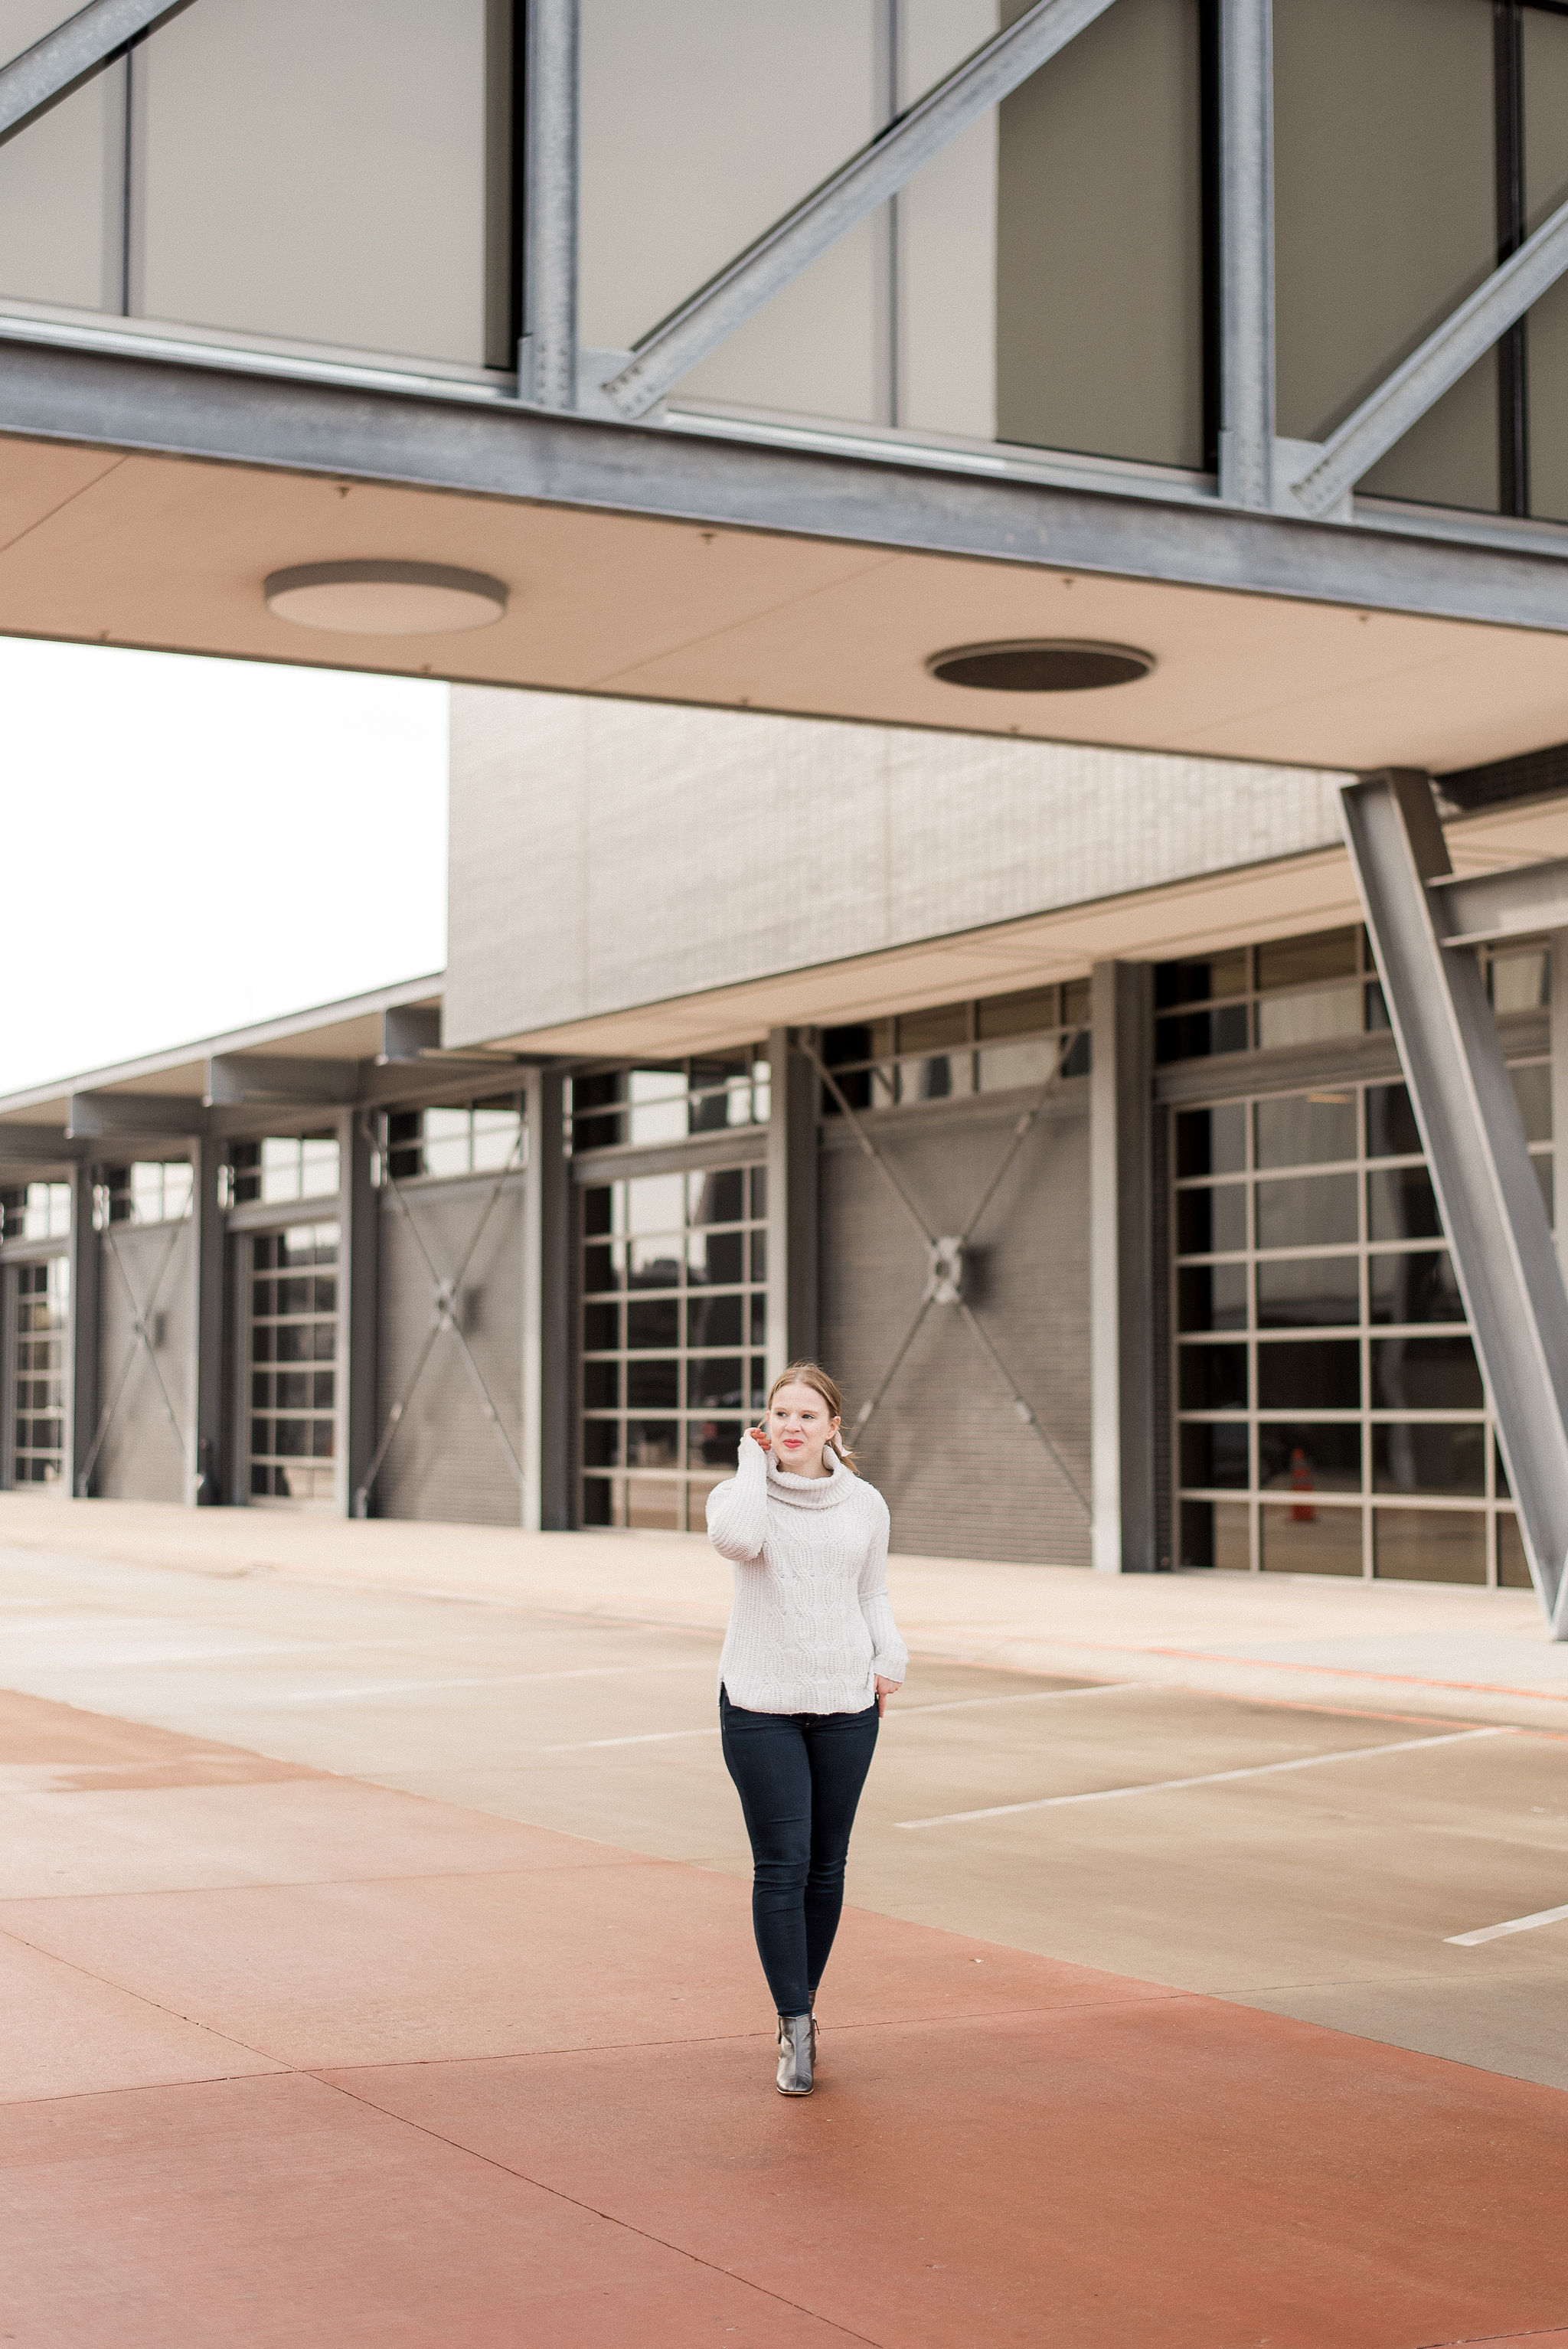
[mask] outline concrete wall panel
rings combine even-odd
[[[157,1365],[182,1431],[189,1435],[194,1402],[194,1227],[189,1221],[175,1226],[116,1226],[112,1243],[120,1263],[114,1262],[107,1235],[102,1238],[98,1389],[102,1405],[108,1405],[133,1346],[131,1294],[144,1309],[157,1284],[150,1324]],[[98,1459],[92,1489],[102,1497],[182,1502],[187,1498],[186,1464],[146,1354],[139,1348]]]

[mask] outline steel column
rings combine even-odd
[[[819,1152],[816,1080],[810,1060],[791,1045],[789,1030],[779,1028],[769,1032],[770,1106],[768,1147],[766,1376],[769,1381],[790,1361],[812,1358],[818,1347]]]
[[[1091,1426],[1094,1568],[1101,1572],[1151,1571],[1157,1563],[1154,1478],[1151,1115],[1152,1112],[1152,967],[1109,961],[1094,965],[1091,973],[1090,1184]]]
[[[101,1242],[94,1225],[93,1168],[80,1162],[71,1169],[72,1204],[69,1281],[70,1491],[85,1497],[90,1481],[87,1474],[99,1413],[100,1278]]]
[[[1498,1430],[1534,1581],[1554,1639],[1565,1637],[1563,1564],[1568,1555],[1568,1299],[1475,951],[1446,943],[1447,892],[1428,886],[1451,869],[1427,774],[1391,769],[1344,787],[1342,813],[1391,1020],[1479,1355],[1497,1415]]]
[[[570,1298],[571,1202],[563,1130],[564,1078],[553,1068],[533,1068],[525,1073],[527,1153],[523,1213],[522,1522],[528,1530],[562,1530],[572,1523],[570,1473],[573,1393]]]
[[[378,1257],[380,1200],[373,1181],[372,1136],[363,1117],[346,1108],[338,1117],[341,1182],[341,1239],[339,1252],[338,1376],[340,1384],[338,1423],[342,1446],[335,1484],[335,1502],[341,1514],[353,1514],[354,1497],[363,1484],[377,1441]]]
[[[1275,419],[1272,0],[1220,0],[1220,55],[1222,424],[1219,439],[1220,496],[1244,507],[1264,510],[1272,505]]]
[[[188,1498],[197,1506],[221,1504],[225,1495],[224,1369],[229,1321],[226,1307],[225,1221],[219,1191],[225,1145],[214,1137],[201,1137],[191,1142],[193,1281],[193,1418],[191,1457],[188,1466]]]
[[[523,337],[519,356],[519,396],[545,408],[568,411],[577,404],[580,0],[529,0],[527,11]]]
[[[1568,929],[1559,928],[1550,936],[1550,1010],[1551,1086],[1553,1143],[1553,1194],[1556,1206],[1557,1249],[1560,1266],[1568,1278]]]

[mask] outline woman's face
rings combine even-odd
[[[779,1388],[773,1396],[768,1415],[768,1428],[776,1462],[786,1473],[815,1477],[828,1473],[823,1464],[823,1449],[830,1436],[837,1433],[840,1422],[830,1414],[825,1400],[814,1388],[797,1382]]]

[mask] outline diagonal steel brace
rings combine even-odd
[[[851,1437],[857,1439],[883,1401],[934,1304],[953,1305],[1005,1384],[1019,1422],[1033,1430],[1087,1516],[1091,1516],[1090,1504],[985,1330],[961,1294],[964,1251],[1039,1115],[1085,1031],[1080,1026],[1068,1037],[1040,1092],[1016,1122],[1004,1153],[960,1234],[947,1237],[935,1234],[887,1159],[879,1152],[837,1081],[814,1047],[802,1043],[800,1049],[835,1099],[861,1150],[892,1188],[927,1249],[929,1269],[926,1286],[913,1319],[874,1392],[859,1409]]]
[[[131,1340],[111,1393],[101,1413],[88,1456],[77,1477],[77,1497],[88,1496],[92,1475],[138,1358],[144,1353],[153,1375],[183,1461],[186,1457],[186,1444],[155,1356],[150,1330],[158,1298],[174,1256],[181,1232],[191,1219],[189,1215],[174,1224],[144,1304],[138,1299],[126,1266],[115,1242],[112,1227],[105,1226],[104,1237],[131,1306]]]
[[[486,1381],[455,1316],[463,1279],[508,1179],[521,1166],[525,1130],[521,1124],[517,1140],[489,1195],[454,1274],[448,1279],[439,1272],[401,1188],[390,1174],[388,1151],[381,1147],[383,1179],[428,1268],[435,1308],[431,1324],[401,1392],[392,1405],[379,1442],[353,1499],[353,1515],[363,1519],[368,1516],[370,1495],[439,1336],[446,1330],[455,1340],[485,1416],[494,1430],[521,1490],[525,1483],[525,1471],[507,1434]],[[377,1146],[367,1120],[362,1129],[372,1147]]]

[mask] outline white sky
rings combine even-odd
[[[0,638],[0,1094],[442,968],[446,951],[448,692],[438,683]]]

